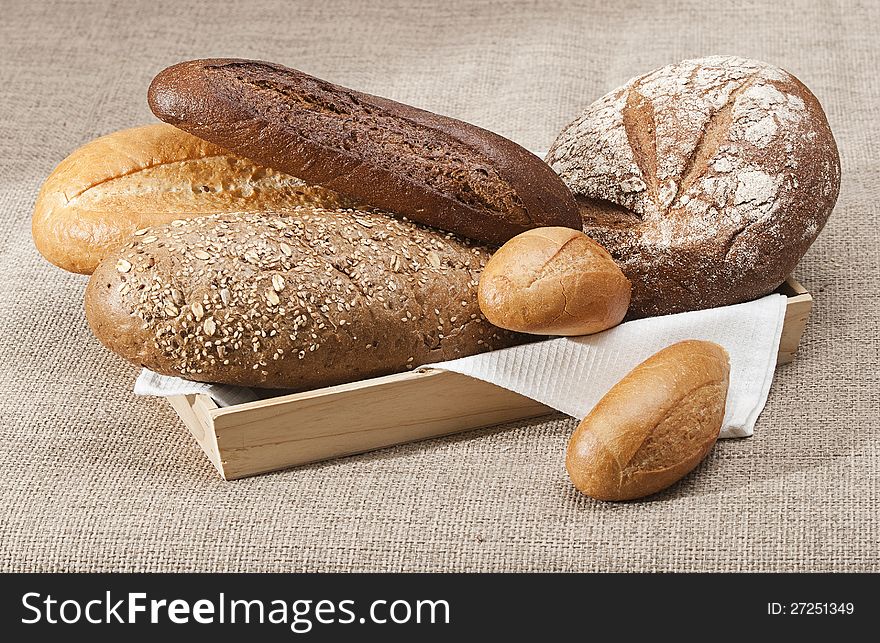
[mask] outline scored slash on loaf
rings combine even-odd
[[[32,233],[36,247],[50,262],[68,271],[90,274],[101,260],[139,230],[173,220],[224,212],[278,210],[309,204],[329,208],[351,207],[353,203],[330,190],[306,184],[299,179],[259,165],[167,124],[154,124],[119,131],[96,139],[77,149],[59,164],[44,183],[36,202],[32,222]]]

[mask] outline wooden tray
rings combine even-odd
[[[553,409],[506,389],[459,374],[427,368],[415,371],[221,408],[207,395],[174,396],[168,400],[223,478],[230,480],[336,457],[358,453],[407,442],[556,413]],[[796,281],[791,277],[778,291],[788,297],[777,365],[793,361],[811,309],[813,297]]]

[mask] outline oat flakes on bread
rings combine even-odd
[[[306,390],[395,373],[419,366],[529,341],[529,337],[495,328],[480,313],[477,302],[478,277],[490,255],[487,249],[439,231],[400,220],[381,213],[301,207],[286,213],[225,214],[182,220],[144,230],[98,265],[87,286],[85,302],[87,319],[98,340],[125,359],[160,373],[200,381],[259,387]]]

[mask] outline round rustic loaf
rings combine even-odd
[[[545,227],[527,231],[516,236],[494,253],[481,274],[478,294],[480,308],[489,321],[499,327],[532,334],[573,336],[597,333],[620,323],[625,316],[630,299],[630,284],[604,248],[580,231],[562,227]]]
[[[838,151],[823,110],[811,92],[789,72],[762,62],[727,56],[713,56],[670,65],[634,79],[591,104],[583,114],[561,132],[546,158],[578,197],[585,232],[609,251],[634,286],[629,317],[642,317],[733,304],[767,294],[783,282],[822,229],[838,197],[840,174]]]

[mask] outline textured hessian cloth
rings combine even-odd
[[[791,2],[764,0],[746,3],[599,1],[561,4],[496,0],[440,3],[252,0],[235,4],[201,0],[107,3],[64,1],[5,0],[0,28],[0,509],[0,569],[25,570],[880,570],[880,443],[877,426],[880,403],[880,241],[877,169],[880,13],[875,2]],[[81,309],[85,278],[61,272],[40,259],[30,240],[30,214],[40,183],[62,157],[95,136],[153,120],[146,103],[147,85],[160,68],[190,57],[237,56],[274,60],[335,82],[458,117],[497,131],[532,149],[543,149],[586,104],[635,75],[681,59],[714,53],[737,54],[777,63],[800,77],[822,101],[841,150],[844,186],[831,221],[795,273],[817,299],[797,361],[779,369],[757,432],[751,439],[721,442],[695,474],[651,501],[616,504],[595,503],[573,491],[563,466],[564,449],[575,422],[563,418],[479,431],[231,483],[222,481],[164,400],[138,398],[130,391],[138,370],[103,349],[89,332]]]

